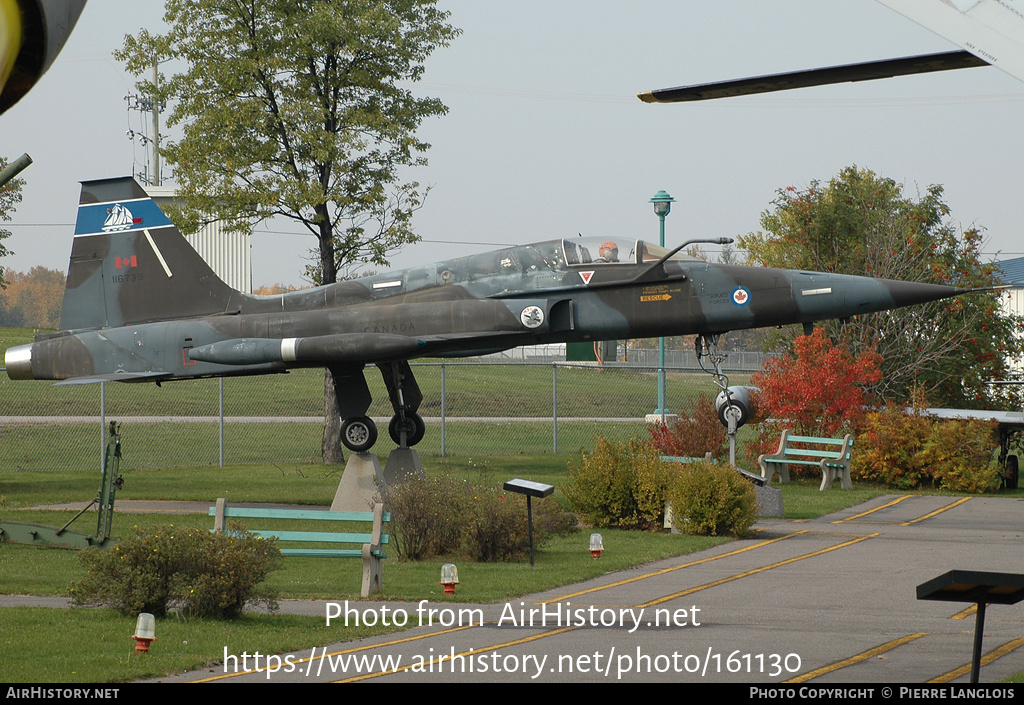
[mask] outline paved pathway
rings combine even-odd
[[[803,522],[772,520],[758,522],[758,537],[496,605],[423,604],[445,625],[421,626],[390,636],[324,645],[301,653],[264,655],[229,653],[228,666],[161,679],[165,681],[267,682],[266,665],[274,666],[271,682],[370,680],[374,682],[731,682],[825,686],[829,684],[967,682],[975,619],[967,604],[916,600],[916,586],[952,569],[1024,573],[1024,502],[1014,498],[887,497],[821,519]],[[1024,604],[988,607],[983,653],[994,655],[982,671],[981,682],[993,682],[1024,668]],[[407,615],[410,623],[418,623],[420,604],[363,602],[357,608]],[[284,610],[325,616],[327,602],[285,602]]]

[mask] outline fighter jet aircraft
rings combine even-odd
[[[44,379],[75,383],[108,380],[161,383],[168,380],[286,372],[299,367],[328,367],[334,375],[344,445],[357,453],[370,449],[377,439],[376,427],[367,414],[371,400],[363,372],[368,363],[380,367],[395,413],[388,430],[395,443],[413,446],[423,437],[424,423],[416,411],[423,399],[407,361],[426,356],[470,356],[534,344],[696,334],[712,346],[719,334],[733,330],[843,318],[946,298],[965,292],[955,287],[825,273],[713,264],[681,255],[682,246],[670,251],[632,236],[560,239],[509,248],[280,295],[254,296],[235,291],[221,281],[132,177],[83,182],[59,332],[36,335],[35,342],[6,350],[6,370],[12,380]]]

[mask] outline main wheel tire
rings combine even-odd
[[[406,412],[404,422],[401,416],[395,415],[391,420],[389,424],[389,435],[395,443],[401,445],[401,431],[405,430],[406,438],[406,446],[411,447],[419,443],[423,438],[425,434],[425,424],[421,416],[414,412]]]
[[[341,434],[342,442],[349,450],[359,453],[365,452],[372,448],[378,437],[377,427],[371,418],[363,416],[345,419],[341,426]]]

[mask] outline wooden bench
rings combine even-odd
[[[762,477],[769,483],[775,473],[779,475],[781,482],[786,483],[790,482],[788,466],[792,464],[820,466],[823,478],[820,490],[830,489],[834,480],[839,476],[842,489],[851,489],[850,464],[854,439],[850,433],[839,439],[790,435],[786,429],[782,434],[778,450],[774,455],[761,454],[758,459]],[[812,446],[835,446],[838,450],[822,450]]]
[[[382,577],[381,562],[386,556],[382,551],[382,546],[389,543],[389,535],[383,533],[383,524],[391,520],[390,514],[383,511],[383,505],[379,503],[374,505],[373,511],[361,512],[337,512],[333,511],[235,507],[229,506],[224,498],[218,498],[215,507],[209,507],[209,515],[215,517],[214,531],[224,532],[226,521],[231,518],[246,519],[250,518],[347,522],[372,522],[372,533],[350,533],[274,530],[257,530],[247,529],[250,533],[263,538],[275,538],[283,542],[326,543],[337,544],[359,544],[360,548],[299,548],[287,547],[281,549],[282,555],[353,558],[363,558],[362,597],[367,598],[371,593],[382,589]]]

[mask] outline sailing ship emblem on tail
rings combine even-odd
[[[102,231],[109,232],[123,230],[132,226],[136,221],[131,212],[124,206],[120,204],[115,204],[112,208],[108,209],[108,214],[103,224]]]

